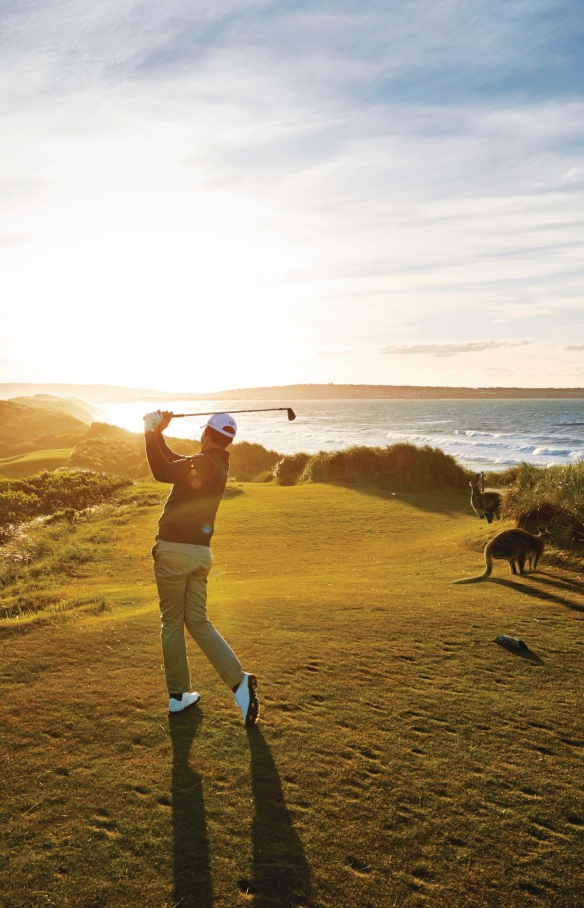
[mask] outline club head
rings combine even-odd
[[[292,409],[291,408],[287,408],[287,413],[289,422],[290,421],[292,421],[296,419],[296,415]]]

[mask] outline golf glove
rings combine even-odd
[[[163,418],[161,414],[157,412],[150,412],[144,416],[144,431],[154,431],[162,422]]]

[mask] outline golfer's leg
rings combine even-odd
[[[203,567],[190,574],[187,582],[185,602],[185,623],[189,632],[224,682],[232,689],[241,683],[244,674],[241,665],[233,651],[207,618],[206,605],[208,568]]]
[[[158,591],[161,616],[161,639],[166,682],[169,694],[189,692],[191,688],[189,667],[187,657],[184,630],[185,598],[188,574],[184,567],[189,567],[189,563],[183,564],[184,556],[169,552],[159,552],[156,557],[154,568]]]

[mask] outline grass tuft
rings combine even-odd
[[[111,498],[117,491],[131,484],[131,480],[89,470],[61,468],[53,472],[45,471],[25,479],[12,479],[0,480],[0,527],[21,522],[40,515],[51,515],[59,511],[80,510]]]
[[[239,481],[267,481],[263,479],[256,479],[259,475],[264,475],[267,471],[271,472],[278,461],[281,455],[274,451],[268,450],[259,444],[240,442],[230,447],[230,474]]]
[[[509,482],[505,491],[503,516],[514,519],[518,525],[532,532],[543,530],[549,531],[556,546],[566,549],[578,549],[584,544],[584,462],[576,464],[543,468],[524,463],[508,472],[506,478]]]
[[[310,455],[303,452],[298,452],[296,454],[285,456],[279,460],[274,469],[274,474],[277,484],[284,486],[291,486],[299,482],[303,472],[310,459]]]
[[[451,457],[439,449],[428,446],[419,447],[406,443],[385,447],[354,446],[348,449],[329,452],[319,452],[313,456],[298,454],[283,458],[276,466],[275,475],[279,484],[286,485],[309,482],[315,483],[359,483],[366,482],[387,490],[463,489],[468,483],[470,474]]]

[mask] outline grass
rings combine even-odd
[[[97,473],[89,470],[61,468],[55,471],[44,471],[25,478],[0,480],[0,541],[5,542],[10,539],[14,526],[25,520],[41,515],[53,515],[64,509],[71,511],[80,510],[96,505],[115,495],[122,489],[132,485],[132,480],[105,473]]]
[[[308,455],[302,452],[282,458],[275,466],[274,473],[277,482],[281,485],[292,485],[296,483],[367,483],[381,489],[405,491],[441,489],[466,489],[471,474],[457,463],[453,457],[444,453],[441,449],[428,446],[419,447],[406,442],[384,447],[354,446],[347,449],[328,452],[321,451],[313,455]]]
[[[145,453],[143,435],[134,433],[101,423],[93,423],[85,438],[78,443],[72,453],[70,460],[72,466],[100,471],[105,471],[135,479],[151,476]],[[272,478],[271,471],[282,455],[266,449],[262,445],[245,442],[239,442],[230,447],[231,475],[238,480],[247,481],[253,480],[262,473],[263,480]],[[200,452],[200,441],[173,438],[167,436],[166,440],[171,450],[184,456],[189,456]]]
[[[484,527],[471,513],[464,492],[412,493],[393,498],[380,490],[311,484],[289,487],[247,484],[242,494],[224,501],[219,515],[209,593],[210,614],[249,670],[259,672],[263,707],[260,725],[246,733],[228,693],[192,644],[191,665],[202,704],[169,721],[160,662],[157,603],[148,554],[160,508],[148,503],[165,490],[147,485],[135,501],[77,526],[77,544],[93,548],[94,557],[57,576],[28,576],[26,564],[14,578],[23,595],[51,590],[71,607],[0,621],[0,722],[2,726],[0,880],[3,908],[56,905],[74,908],[232,908],[249,905],[261,908],[386,908],[390,906],[580,906],[583,886],[584,790],[580,770],[584,746],[584,597],[581,575],[545,566],[533,577],[514,578],[498,563],[492,581],[470,588],[448,586],[449,580],[477,570],[482,558],[467,542]],[[523,638],[531,648],[525,659],[492,643],[499,632]],[[63,523],[52,556],[56,561],[72,539]]]
[[[60,409],[49,410],[36,406],[28,406],[9,400],[0,400],[0,456],[7,457],[41,449],[68,447],[68,444],[58,442],[63,435],[69,436],[69,442],[74,444],[74,437],[83,434],[86,430],[85,423]]]
[[[505,476],[507,483],[504,500],[504,513],[518,524],[533,532],[544,529],[550,531],[556,544],[565,549],[577,551],[584,542],[584,461],[576,464],[539,468],[525,463],[507,472]]]
[[[58,449],[39,450],[24,454],[0,459],[0,478],[20,478],[32,475],[42,470],[53,470],[66,465],[73,449],[69,448],[56,448]]]

